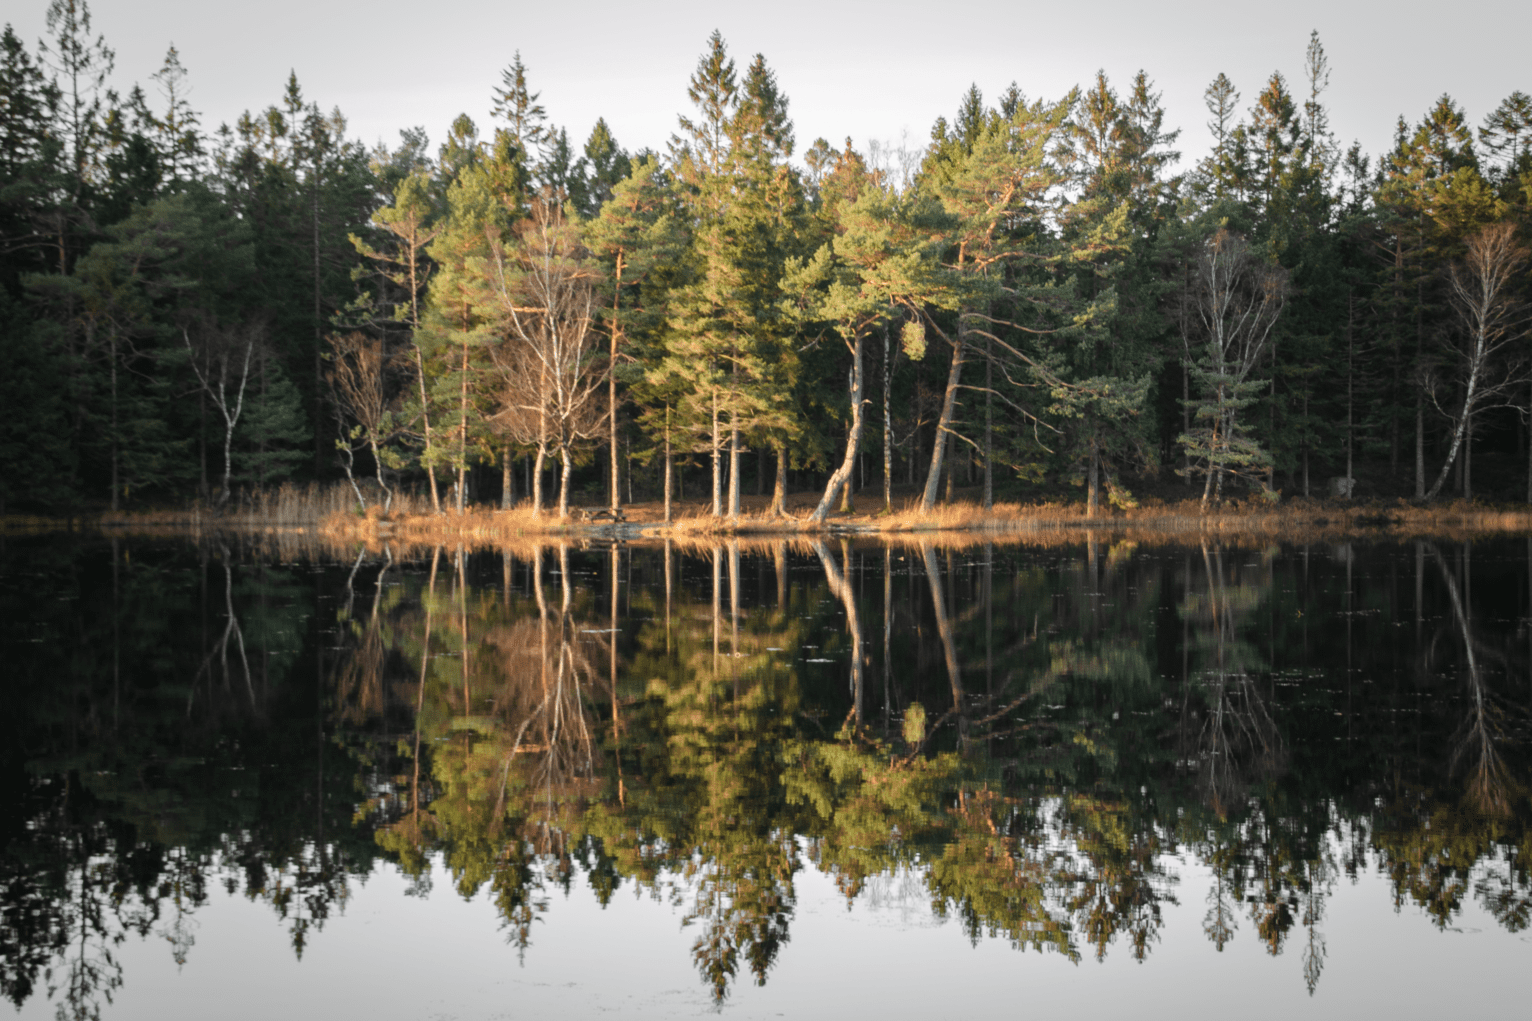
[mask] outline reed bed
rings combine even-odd
[[[1532,507],[1494,507],[1460,501],[1422,506],[1405,502],[1357,504],[1310,501],[1273,505],[1262,502],[1227,504],[1205,513],[1198,502],[1159,503],[1087,516],[1079,503],[998,503],[988,511],[974,503],[952,503],[922,512],[911,500],[889,512],[836,514],[823,524],[808,521],[808,507],[786,516],[771,516],[763,501],[734,518],[713,516],[706,505],[692,504],[678,508],[669,524],[662,520],[657,505],[641,504],[625,508],[629,521],[619,526],[608,522],[587,523],[546,511],[539,516],[524,508],[507,511],[475,509],[463,514],[379,516],[375,510],[364,516],[349,513],[333,515],[323,520],[320,531],[332,537],[368,541],[382,536],[433,544],[482,543],[510,537],[535,535],[640,538],[691,538],[839,534],[892,535],[942,533],[984,536],[1128,531],[1169,536],[1202,537],[1245,535],[1284,537],[1301,534],[1395,533],[1445,535],[1451,533],[1532,533]]]
[[[167,529],[217,530],[221,529],[256,530],[313,529],[327,519],[359,514],[359,506],[354,490],[346,483],[310,484],[304,485],[284,484],[273,489],[238,491],[225,508],[217,508],[199,500],[178,508],[103,512],[94,521],[98,527],[115,530],[144,531]],[[392,512],[413,515],[426,514],[430,507],[425,500],[407,494],[395,494]],[[367,512],[376,515],[382,510],[374,503]]]
[[[155,534],[238,532],[247,534],[310,533],[328,550],[367,548],[501,547],[546,541],[667,540],[706,547],[728,540],[770,545],[782,539],[875,538],[900,544],[927,542],[963,546],[997,541],[1048,546],[1077,544],[1105,539],[1179,543],[1266,544],[1273,542],[1329,542],[1351,537],[1461,537],[1532,533],[1532,506],[1496,506],[1460,501],[1418,506],[1407,501],[1358,503],[1298,499],[1275,505],[1259,501],[1226,504],[1204,512],[1198,501],[1150,502],[1130,509],[1107,509],[1089,518],[1080,502],[998,503],[987,511],[975,501],[960,501],[921,511],[915,494],[902,494],[888,511],[862,493],[860,512],[833,514],[823,525],[808,520],[818,494],[792,494],[787,516],[771,515],[767,497],[744,497],[738,518],[714,517],[707,502],[676,504],[671,522],[664,522],[662,505],[653,502],[625,506],[626,523],[588,522],[547,510],[537,515],[525,506],[503,511],[483,506],[435,514],[425,498],[397,493],[387,515],[375,501],[363,513],[349,484],[311,485],[244,493],[220,514],[199,503],[178,509],[108,513],[93,521],[6,518],[9,532],[93,525],[112,531]]]

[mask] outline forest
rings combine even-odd
[[[551,122],[520,51],[492,81],[492,123],[457,116],[434,145],[422,126],[369,150],[290,73],[275,102],[213,129],[189,103],[191,76],[172,45],[152,80],[123,93],[107,87],[115,56],[83,0],[51,0],[47,38],[30,47],[7,25],[0,48],[0,513],[68,514],[188,505],[222,509],[289,481],[345,485],[359,508],[391,508],[404,493],[440,514],[485,504],[567,515],[574,504],[698,499],[713,516],[738,516],[745,493],[782,514],[789,491],[818,493],[817,521],[860,499],[930,509],[943,500],[1067,499],[1093,513],[1149,497],[1217,501],[1366,496],[1532,501],[1532,363],[1526,347],[1532,188],[1532,98],[1518,90],[1476,122],[1450,95],[1398,121],[1391,151],[1370,155],[1331,131],[1325,96],[1331,68],[1318,32],[1310,35],[1299,80],[1273,74],[1249,97],[1222,73],[1205,90],[1212,150],[1183,154],[1148,74],[1115,84],[1101,71],[1062,97],[954,88],[955,107],[920,148],[796,139],[788,100],[764,55],[736,63],[719,32],[706,39],[665,151],[625,151],[604,119],[580,137]]]

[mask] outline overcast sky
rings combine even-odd
[[[1108,0],[1076,4],[948,0],[914,6],[851,0],[785,0],[726,9],[696,0],[561,3],[469,0],[435,4],[397,0],[277,0],[235,4],[204,0],[94,0],[95,27],[117,52],[117,86],[148,82],[172,41],[178,48],[206,129],[279,100],[288,69],[295,70],[308,98],[347,115],[352,133],[367,143],[396,143],[400,127],[424,125],[435,144],[454,115],[465,111],[486,129],[492,88],[518,48],[551,118],[581,144],[598,116],[604,116],[624,148],[662,147],[688,103],[685,88],[711,30],[720,28],[741,70],[755,52],[763,52],[791,103],[800,154],[814,138],[897,141],[906,130],[912,145],[924,145],[934,118],[951,114],[970,82],[991,98],[1014,79],[1029,97],[1056,98],[1103,68],[1119,89],[1142,67],[1162,91],[1169,126],[1184,129],[1179,146],[1191,163],[1208,147],[1202,92],[1220,70],[1235,81],[1245,109],[1273,71],[1281,71],[1297,90],[1310,29],[1317,29],[1333,66],[1328,99],[1336,134],[1375,154],[1389,146],[1398,114],[1416,122],[1443,91],[1461,102],[1475,125],[1514,88],[1532,92],[1527,46],[1532,33],[1532,4],[1525,0],[1476,0],[1416,5],[1299,0],[1277,5],[1188,0],[1172,5]],[[4,15],[30,45],[45,33],[46,0],[14,0]]]

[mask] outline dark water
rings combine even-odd
[[[23,1017],[582,1017],[613,1010],[652,1015],[959,1017],[986,1010],[1150,1016],[1236,1010],[1243,1016],[1520,1014],[1532,955],[1528,709],[1532,709],[1531,544],[1521,541],[1271,548],[918,546],[524,548],[510,554],[448,550],[341,561],[279,545],[8,538],[3,547],[3,814],[0,818],[0,989]]]

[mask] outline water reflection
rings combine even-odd
[[[300,956],[364,875],[397,868],[420,897],[444,880],[458,896],[490,898],[509,942],[535,964],[539,922],[574,883],[588,884],[603,905],[626,886],[676,907],[699,980],[720,1003],[739,982],[767,983],[795,931],[799,873],[821,871],[851,906],[913,882],[935,916],[955,920],[970,939],[1100,961],[1114,949],[1142,962],[1167,935],[1164,910],[1185,898],[1206,904],[1201,933],[1220,951],[1247,931],[1274,957],[1292,949],[1312,995],[1327,963],[1326,908],[1339,883],[1372,870],[1388,876],[1394,909],[1413,904],[1444,929],[1475,899],[1510,933],[1525,930],[1531,913],[1526,765],[1532,552],[1436,543],[1331,549],[1137,548],[1125,543],[1066,549],[826,542],[582,548],[563,543],[490,552],[365,550],[344,562],[298,561],[223,546],[14,544],[5,550],[7,713],[0,989],[15,1005],[46,998],[62,1017],[98,1017],[126,981],[118,950],[129,937],[165,939],[176,963],[196,967],[198,913],[215,885],[270,906]],[[1185,888],[1185,861],[1208,871],[1207,890]]]

